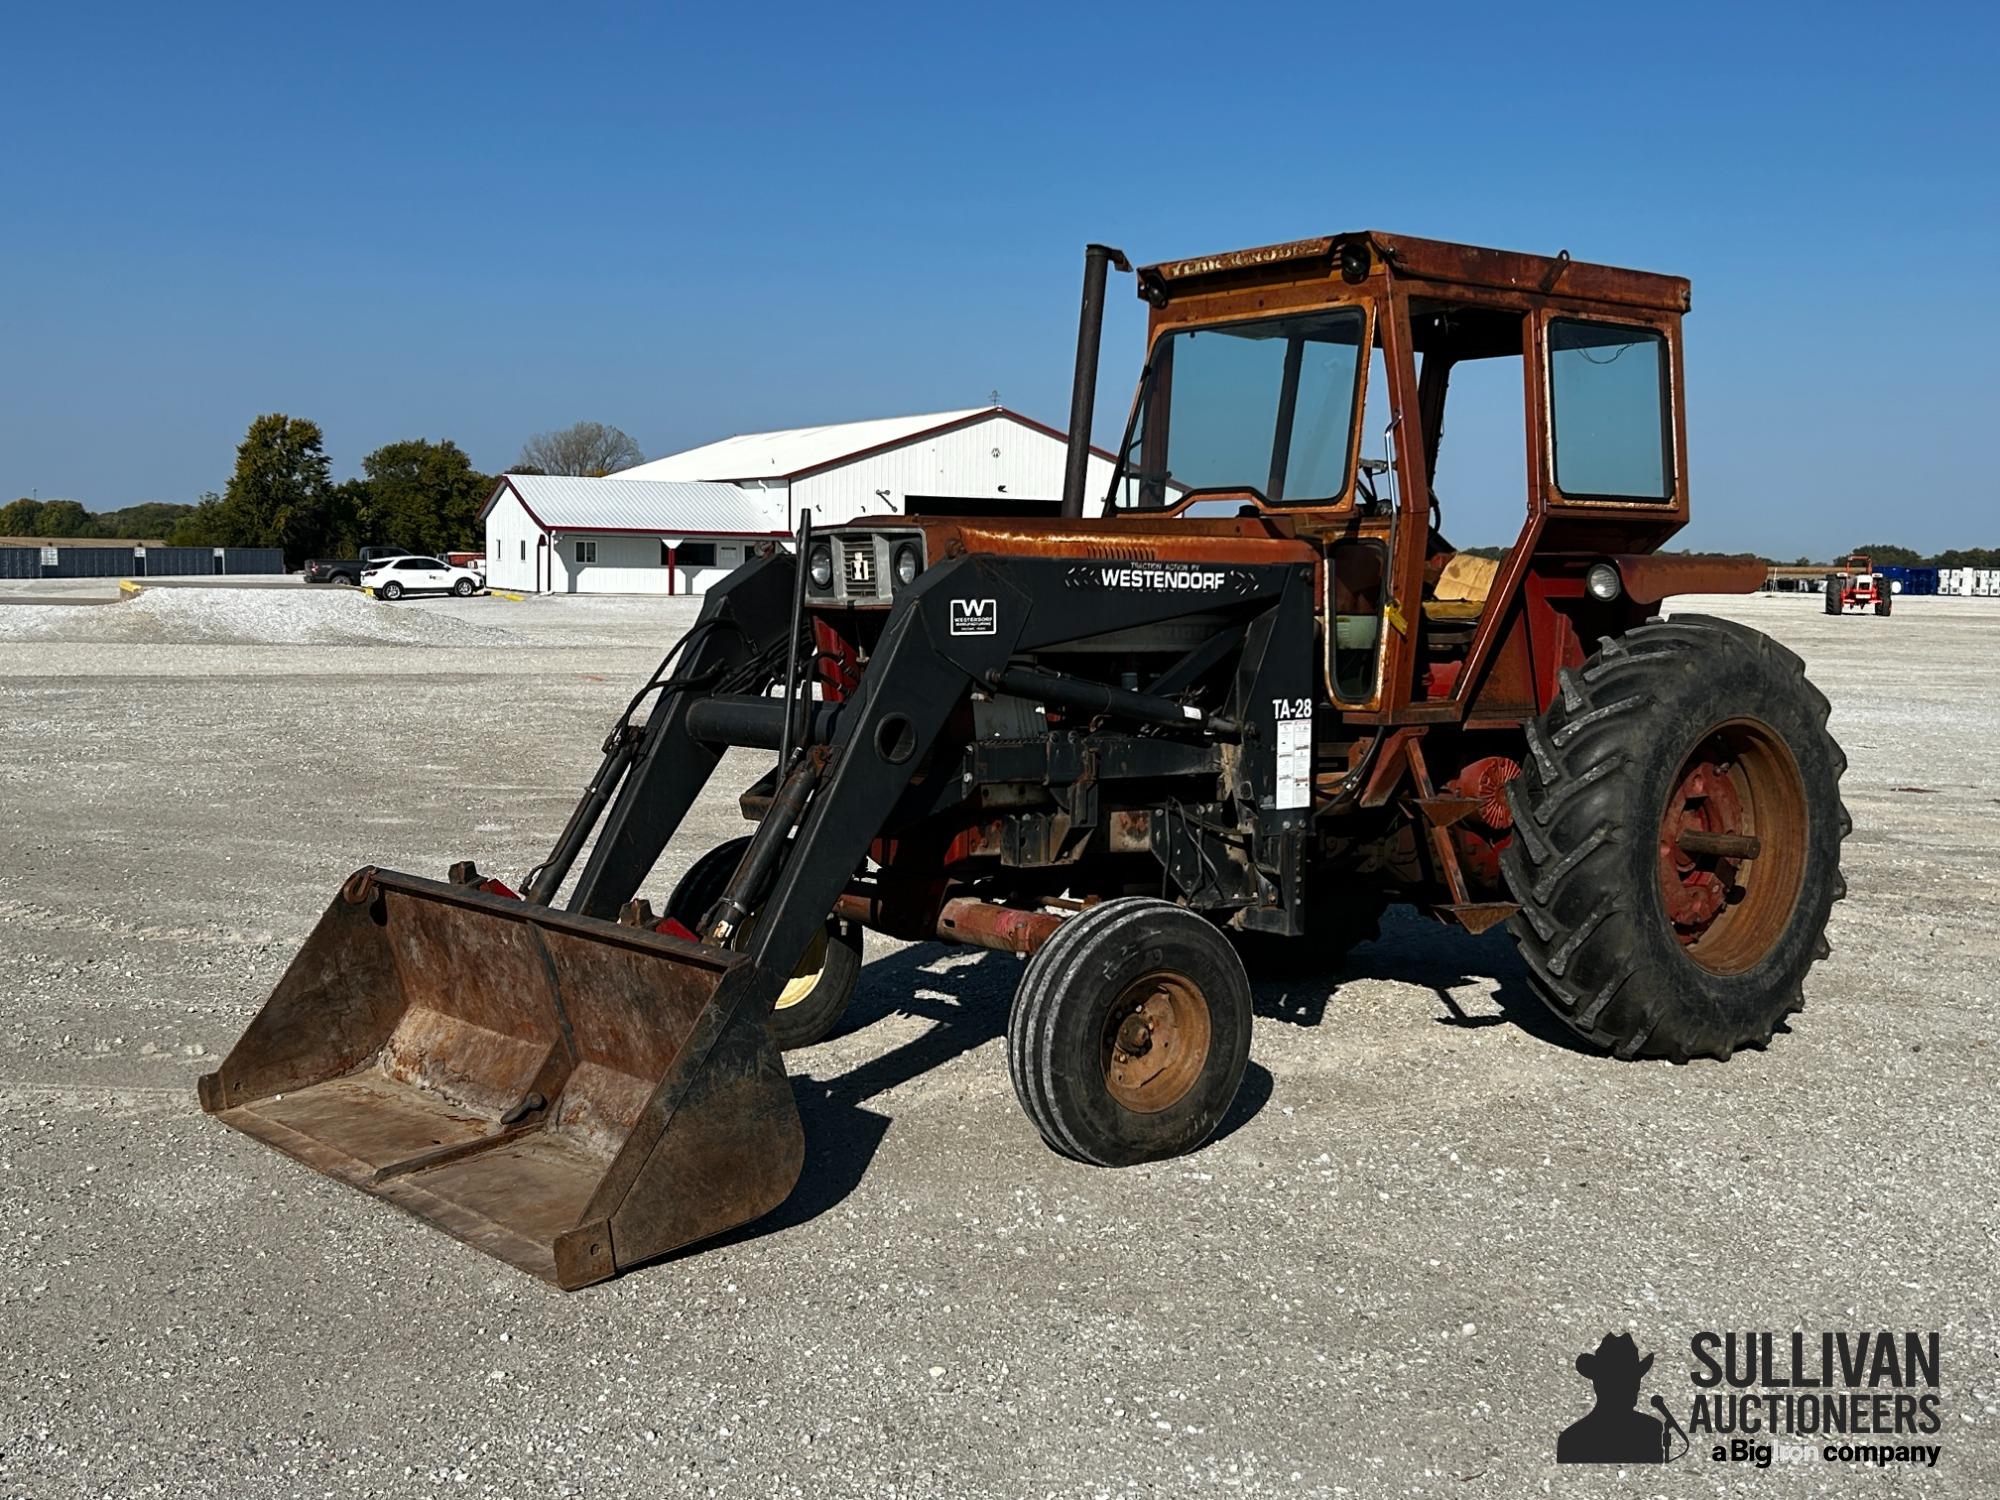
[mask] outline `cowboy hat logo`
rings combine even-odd
[[[1579,1354],[1574,1364],[1579,1374],[1592,1385],[1596,1399],[1591,1411],[1560,1433],[1557,1446],[1557,1463],[1660,1464],[1669,1460],[1667,1426],[1661,1419],[1636,1410],[1641,1385],[1655,1358],[1651,1352],[1641,1357],[1630,1333],[1605,1334],[1595,1351]],[[1656,1396],[1652,1404],[1666,1417],[1665,1404]]]

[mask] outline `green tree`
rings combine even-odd
[[[41,505],[38,500],[22,497],[0,508],[0,536],[17,537],[30,537],[43,535],[39,528]]]
[[[171,546],[215,546],[224,544],[220,515],[223,499],[211,491],[204,492],[196,504],[188,508],[167,533],[166,540]]]
[[[1891,544],[1876,544],[1853,548],[1851,553],[1867,556],[1874,566],[1912,566],[1923,562],[1922,556],[1913,549]]]
[[[367,478],[368,505],[367,518],[375,538],[387,544],[406,546],[422,552],[439,552],[476,544],[479,512],[492,487],[492,479],[474,468],[465,452],[452,442],[415,439],[386,444],[367,455],[361,463]]]
[[[353,558],[362,546],[375,540],[372,529],[372,490],[366,479],[351,478],[334,485],[328,497],[323,541],[314,556],[341,558]]]
[[[113,511],[96,513],[91,517],[89,535],[96,537],[142,540],[167,537],[181,518],[193,511],[193,505],[167,502],[145,502]]]
[[[54,538],[80,538],[90,534],[91,517],[80,502],[73,500],[54,500],[42,503],[36,524],[39,528],[39,534]]]
[[[289,566],[324,547],[331,481],[321,430],[316,423],[275,413],[256,417],[238,449],[236,466],[214,518],[222,546],[282,546]]]

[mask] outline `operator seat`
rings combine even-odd
[[[1423,602],[1423,613],[1426,619],[1439,622],[1476,620],[1483,610],[1498,575],[1499,561],[1454,551],[1447,559]]]

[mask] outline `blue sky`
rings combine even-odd
[[[220,488],[248,420],[273,409],[319,420],[339,474],[380,442],[454,437],[486,468],[504,467],[530,432],[587,417],[624,426],[651,455],[744,430],[1003,402],[1059,425],[1065,420],[1081,244],[1100,237],[1147,261],[1363,225],[1670,271],[1695,282],[1687,348],[1695,512],[1689,545],[1827,555],[1860,541],[1997,545],[1988,312],[2000,279],[2000,173],[1991,67],[2000,30],[1989,9],[1735,6],[1360,9],[1340,6],[848,7],[515,5],[79,5],[15,7],[5,24],[6,146],[0,153],[0,496],[75,497],[95,510]],[[1136,373],[1144,311],[1123,281],[1111,303],[1098,431],[1115,436]],[[1461,481],[1460,542],[1503,540],[1509,468]]]

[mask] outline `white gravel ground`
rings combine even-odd
[[[810,1141],[805,1181],[784,1210],[727,1243],[566,1297],[202,1118],[192,1083],[234,1041],[346,873],[367,861],[432,874],[459,856],[514,876],[541,855],[594,762],[603,728],[692,611],[686,600],[478,600],[379,605],[350,593],[160,590],[119,606],[0,608],[0,1496],[1081,1496],[1964,1495],[2000,1494],[1994,996],[2000,964],[2000,602],[1901,600],[1893,618],[1826,619],[1811,597],[1702,602],[1768,630],[1805,655],[1850,758],[1849,899],[1791,1034],[1725,1065],[1619,1064],[1572,1048],[1538,1010],[1504,935],[1472,939],[1401,912],[1335,983],[1262,987],[1251,1077],[1224,1134],[1195,1157],[1133,1172],[1093,1171],[1048,1152],[1013,1102],[1000,1039],[1017,964],[1001,956],[875,942],[846,1032],[790,1060]],[[1588,1405],[1573,1358],[1619,1327],[1659,1354],[1650,1389],[1683,1390],[1697,1329],[1921,1328],[1942,1332],[1945,1430],[1936,1470],[1682,1464],[1660,1475],[1555,1468],[1553,1437]],[[732,764],[652,883],[741,826],[731,800],[757,762]]]

